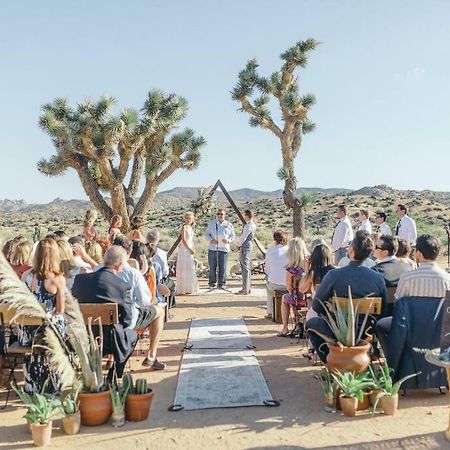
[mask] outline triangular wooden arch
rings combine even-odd
[[[246,223],[243,215],[226,189],[219,178],[207,195],[207,198],[213,197],[212,196],[219,187],[231,206],[238,216],[242,223],[242,225]],[[178,237],[172,246],[169,250],[167,256],[170,257],[177,247],[180,242],[181,238],[179,235]],[[255,244],[264,257],[265,255],[265,248],[255,237],[254,240]]]

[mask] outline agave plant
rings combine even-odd
[[[77,412],[79,408],[79,405],[78,394],[80,390],[81,386],[80,384],[73,385],[71,390],[66,396],[62,402],[62,406],[65,413],[66,414],[73,414]]]
[[[95,338],[92,328],[92,318],[88,318],[88,345],[84,346],[83,341],[80,337],[74,334],[69,334],[69,339],[71,344],[74,349],[78,359],[83,390],[87,392],[100,392],[106,390],[106,385],[102,370],[103,336],[101,319],[99,322],[99,337]]]
[[[328,369],[325,368],[320,371],[320,373],[314,375],[314,378],[318,380],[324,396],[331,396],[335,394],[336,389],[335,383],[331,374]]]
[[[354,306],[350,285],[349,288],[349,295],[345,307],[341,306],[340,302],[336,302],[334,312],[331,307],[319,300],[325,311],[325,315],[324,319],[329,326],[335,337],[334,339],[312,329],[309,330],[321,336],[327,343],[344,347],[354,347],[365,343],[368,337],[363,339],[369,315],[370,304],[363,316],[362,322],[360,319],[360,315],[358,311],[358,305]]]
[[[129,386],[119,385],[116,386],[115,383],[111,384],[111,388],[110,392],[111,396],[113,411],[116,414],[121,414],[123,413],[127,395],[129,390]]]
[[[341,396],[347,397],[351,397],[356,398],[360,401],[363,401],[364,391],[368,389],[373,388],[377,385],[370,379],[366,373],[355,375],[351,372],[344,372],[336,371],[332,375],[335,382],[342,392]]]

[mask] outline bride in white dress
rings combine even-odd
[[[194,255],[195,251],[194,246],[194,232],[191,224],[194,222],[194,215],[192,212],[188,212],[183,215],[184,223],[180,232],[181,241],[178,247],[178,253],[176,267],[176,295],[191,294],[196,294],[198,290],[198,282],[195,270]]]

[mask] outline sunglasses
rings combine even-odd
[[[379,246],[375,246],[375,249],[381,250],[385,250],[385,249]]]

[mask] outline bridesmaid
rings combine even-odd
[[[94,224],[97,218],[97,212],[94,210],[87,210],[85,216],[84,223],[83,236],[86,241],[92,240],[96,240],[97,235],[96,231],[94,227]]]
[[[198,282],[195,270],[194,253],[195,253],[194,244],[194,232],[192,226],[194,219],[194,215],[191,211],[184,214],[184,223],[180,231],[181,241],[178,248],[178,253],[176,267],[176,294],[182,295],[185,294],[196,294],[198,290]]]

